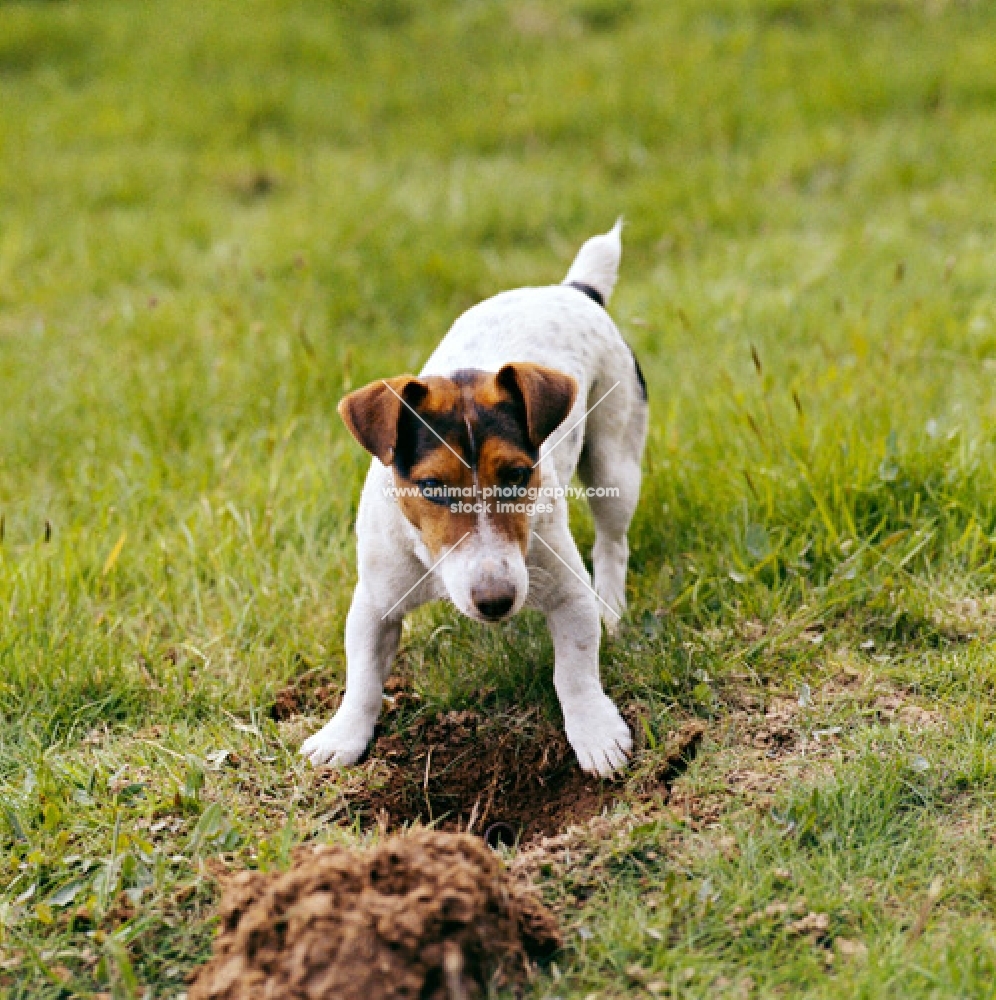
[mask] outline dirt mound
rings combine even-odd
[[[195,973],[188,1000],[269,1000],[384,1000],[397,997],[433,1000],[480,995],[492,978],[511,981],[528,972],[528,959],[553,953],[561,944],[554,918],[537,899],[509,879],[496,856],[477,837],[422,831],[361,851],[330,845],[299,850],[289,871],[272,875],[244,871],[227,882],[221,906],[221,924],[212,959]]]
[[[620,798],[651,794],[666,795],[668,784],[688,764],[705,730],[700,722],[690,722],[673,735],[661,752],[643,754],[642,766],[636,772],[608,781],[582,773],[562,730],[533,713],[515,716],[462,711],[419,718],[402,733],[379,736],[370,752],[372,780],[349,795],[350,804],[367,824],[378,822],[391,828],[417,820],[444,829],[496,834],[506,840],[557,833],[569,824],[586,820]],[[643,728],[633,725],[634,732],[640,734]]]

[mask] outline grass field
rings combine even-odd
[[[607,689],[642,711],[652,745],[692,715],[708,720],[708,737],[665,810],[636,814],[621,805],[603,827],[534,866],[545,896],[560,908],[568,946],[533,984],[536,997],[996,997],[996,8],[983,0],[305,0],[8,1],[0,15],[0,996],[177,997],[210,947],[218,865],[277,867],[307,838],[359,838],[335,823],[337,784],[317,779],[295,751],[319,715],[279,724],[270,717],[276,692],[304,674],[331,683],[343,678],[342,625],[355,573],[351,521],[367,461],[334,413],[340,394],[373,378],[417,368],[459,311],[499,289],[560,281],[580,241],[626,215],[624,262],[612,313],[644,364],[653,409],[642,499],[632,533],[631,610],[620,639],[602,650]],[[461,707],[487,686],[507,705],[537,703],[556,720],[549,643],[537,618],[485,632],[441,606],[412,618],[401,658],[427,705]],[[578,507],[576,535],[590,547],[591,523]]]

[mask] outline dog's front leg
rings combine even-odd
[[[382,610],[365,594],[362,582],[357,586],[346,622],[345,645],[347,660],[347,687],[340,706],[334,718],[317,733],[304,742],[300,752],[309,758],[314,765],[343,766],[353,764],[362,756],[372,737],[382,704],[384,682],[388,676],[398,645],[401,629],[401,617],[382,619]]]
[[[554,644],[555,656],[554,683],[564,716],[566,735],[584,771],[606,776],[623,767],[632,748],[632,739],[629,729],[612,700],[604,693],[599,674],[599,645],[601,628],[598,597],[586,582],[588,574],[568,530],[565,525],[546,545],[557,558],[557,564],[547,564],[559,579],[557,586],[551,590],[545,611]]]

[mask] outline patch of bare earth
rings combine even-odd
[[[693,756],[706,728],[701,722],[688,722],[673,735],[664,748],[654,753],[639,749],[633,772],[615,779],[602,779],[583,773],[561,729],[541,717],[538,712],[490,715],[468,710],[423,716],[401,732],[378,737],[370,753],[371,782],[350,793],[350,806],[367,823],[377,823],[390,829],[411,823],[434,824],[437,828],[485,833],[500,824],[507,832],[507,840],[527,840],[535,835],[554,833],[596,815],[619,800],[667,796],[670,783]]]
[[[416,997],[434,1000],[479,996],[490,986],[523,980],[530,975],[532,959],[549,955],[562,944],[555,919],[535,896],[507,874],[496,855],[475,837],[419,830],[361,851],[332,845],[298,849],[290,870],[275,874],[243,872],[227,880],[220,909],[221,927],[211,960],[194,974],[189,1000],[244,1000],[247,996],[291,1000],[385,1000]]]

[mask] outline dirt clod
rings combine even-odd
[[[339,699],[340,693],[339,687],[333,684],[322,685],[309,682],[311,678],[305,678],[289,685],[278,692],[271,708],[271,716],[278,721],[286,721],[305,711],[330,712]]]
[[[388,1000],[395,997],[440,1000],[453,996],[479,997],[492,979],[511,982],[528,972],[528,959],[551,954],[562,943],[553,916],[534,896],[508,877],[496,856],[477,837],[422,830],[361,851],[333,845],[299,849],[289,870],[278,874],[243,872],[227,881],[220,910],[221,924],[212,959],[194,975],[188,1000],[243,1000],[246,996],[287,1000]]]

